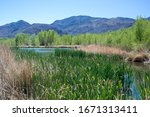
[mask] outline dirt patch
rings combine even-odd
[[[80,46],[76,49],[79,50],[80,50],[90,53],[95,53],[110,54],[125,55],[129,52],[126,51],[118,48],[112,47],[103,46],[97,45],[89,45],[87,46]]]

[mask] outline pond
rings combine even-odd
[[[52,47],[54,48],[19,48],[22,50],[28,51],[32,51],[40,53],[48,53],[49,52],[54,53],[56,49],[67,50],[73,50],[73,48],[66,48],[68,47],[64,48],[56,48]]]

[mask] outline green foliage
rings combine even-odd
[[[66,56],[71,57],[84,58],[86,54],[86,53],[82,51],[69,50],[65,49],[67,50],[63,49],[65,50],[57,49],[55,51],[55,56],[61,57]]]
[[[143,40],[144,36],[144,27],[145,29],[144,24],[144,19],[140,17],[138,18],[137,19],[137,20],[135,24],[135,29],[136,27],[135,31],[136,39],[141,42]]]
[[[46,45],[46,39],[45,41],[46,35],[45,37],[45,32],[40,32],[39,34],[38,32],[38,36],[40,44],[41,45]]]
[[[29,35],[22,33],[20,33],[16,35],[15,40],[16,46],[23,45],[29,45],[30,40],[29,39]]]
[[[48,30],[50,31],[43,31],[38,34],[38,38],[39,38],[40,45],[45,46],[52,45],[58,34],[54,31],[52,30]]]
[[[16,46],[17,48],[19,45],[19,38],[16,36],[15,40]]]
[[[62,42],[61,41],[62,45],[64,43],[67,45],[72,45],[72,38],[74,38],[70,35],[62,35],[60,38]]]
[[[3,38],[5,39],[0,39],[0,43],[1,45],[14,46],[12,47],[16,46],[15,41],[15,39]]]
[[[32,93],[33,99],[86,99],[90,100],[91,99],[128,99],[147,99],[150,94],[149,90],[150,74],[142,71],[143,75],[137,74],[140,72],[135,72],[135,70],[131,69],[126,63],[122,63],[122,57],[115,55],[109,55],[89,54],[79,51],[67,50],[63,50],[57,49],[54,54],[47,54],[49,53],[42,54],[26,51],[28,52],[17,50],[16,55],[18,59],[25,59],[31,62],[34,69],[32,85]],[[140,91],[140,97],[136,97],[132,88],[134,84],[134,78],[136,78],[137,83],[138,91]]]
[[[31,45],[34,46],[36,46],[36,41],[35,43],[36,35],[31,35],[29,38],[30,42],[31,40]]]

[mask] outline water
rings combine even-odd
[[[138,85],[142,83],[140,82],[146,82],[145,80],[146,78],[145,73],[149,74],[150,72],[150,66],[149,61],[148,61],[144,63],[134,62],[128,62],[128,64],[132,69],[134,73],[134,76],[130,77],[129,76],[128,74],[124,75],[125,81],[124,83],[126,88],[127,84],[129,84],[129,80],[130,82],[130,93],[131,91],[130,95],[131,95],[133,99],[139,100],[142,99],[139,87]]]
[[[126,92],[128,85],[129,85],[130,90],[130,94],[132,98],[132,99],[141,100],[141,98],[142,100],[141,95],[137,87],[136,83],[135,78],[132,77],[132,78],[127,74],[125,74],[124,77],[124,88]]]
[[[72,50],[72,48],[19,48],[22,50],[28,51],[32,51],[40,53],[49,53],[47,52],[54,53],[55,51],[55,49],[60,49],[67,50],[65,49],[70,50]]]
[[[131,87],[131,90],[133,99],[139,100],[143,99],[141,97],[141,95],[137,87],[135,79],[134,79],[130,87]]]
[[[141,94],[139,90],[138,84],[140,83],[141,85],[140,81],[141,83],[143,79],[145,82],[145,78],[147,78],[143,76],[145,76],[145,73],[149,73],[150,69],[150,63],[149,63],[150,61],[148,61],[143,63],[133,62],[128,62],[128,64],[130,67],[131,68],[134,70],[134,76],[133,76],[129,78],[127,73],[125,76],[124,76],[126,80],[125,81],[131,80],[130,87],[131,94],[132,98],[138,100],[142,99]],[[128,82],[125,82],[125,84],[128,84]]]

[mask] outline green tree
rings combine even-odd
[[[54,36],[55,32],[53,30],[49,30],[48,32],[47,30],[47,43],[48,45],[52,45],[52,44],[54,41]]]
[[[16,46],[23,45],[29,45],[29,40],[30,42],[29,37],[29,35],[22,33],[20,33],[16,35],[15,40]]]
[[[39,42],[41,46],[45,46],[46,44],[45,31],[41,31],[43,32],[39,32],[38,35]]]
[[[15,42],[16,47],[20,46],[19,45],[19,37],[17,36],[16,35]]]
[[[137,20],[135,24],[135,28],[136,26],[135,31],[136,39],[141,42],[143,40],[144,34],[144,20],[143,22],[144,19],[140,17],[138,18],[137,19]]]
[[[35,41],[36,35],[34,34],[30,36],[31,44],[33,46],[37,45],[36,44]]]
[[[50,30],[48,31],[43,31],[38,34],[38,36],[40,44],[41,45],[45,46],[52,45],[54,41],[58,36],[57,32],[53,31],[54,30]]]

